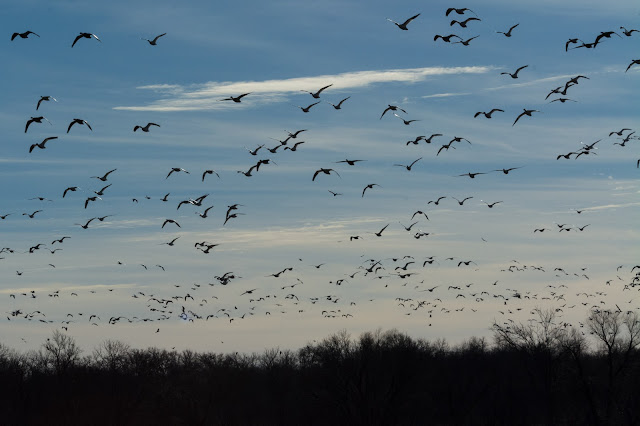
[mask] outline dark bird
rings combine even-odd
[[[611,135],[615,134],[619,136],[623,136],[622,135],[623,132],[629,130],[633,130],[628,128],[624,128],[619,131],[613,131],[609,133],[609,136],[613,136]]]
[[[111,217],[114,215],[104,215],[106,216],[98,217],[96,218],[101,222],[103,222],[106,218]]]
[[[68,127],[68,128],[67,132],[68,134],[71,128],[74,124],[85,125],[92,131],[92,129],[88,122],[82,119],[74,118],[71,122]]]
[[[327,175],[329,175],[332,171],[340,177],[339,173],[333,169],[320,168],[319,170],[315,171],[314,175],[313,176],[312,181],[315,181],[315,179],[320,172],[321,174],[321,172]]]
[[[499,73],[502,75],[510,75],[512,79],[517,79],[518,77],[518,73],[523,69],[528,67],[528,65],[527,65],[519,67],[514,73],[504,72]]]
[[[518,167],[516,167],[505,169],[497,169],[492,171],[500,171],[504,173],[504,174],[508,174],[510,171],[518,169],[524,167],[522,166]]]
[[[179,236],[177,237],[172,240],[168,242],[165,242],[160,245],[163,245],[174,246],[176,241],[181,237]]]
[[[92,37],[96,39],[97,41],[101,42],[97,35],[90,33],[81,32],[74,40],[71,47],[73,48],[77,41],[81,39],[81,38],[85,38],[89,39]]]
[[[602,38],[612,38],[610,37],[614,34],[621,38],[622,38],[619,34],[614,31],[605,31],[607,32],[602,32],[596,37],[595,42],[596,44],[599,43]]]
[[[45,149],[46,148],[45,144],[50,140],[53,140],[59,138],[55,136],[53,137],[49,137],[45,138],[42,142],[30,145],[29,152],[30,154],[33,150],[33,149],[37,147],[41,149]]]
[[[292,147],[288,147],[288,146],[283,149],[288,150],[295,152],[296,151],[298,146],[305,143],[304,141],[299,141],[301,142],[296,142]]]
[[[245,215],[242,213],[235,213],[233,214],[227,214],[226,218],[223,224],[223,226],[231,219],[239,217],[237,216],[240,215]]]
[[[395,24],[399,29],[404,30],[408,30],[407,25],[413,20],[420,16],[420,13],[417,14],[409,18],[405,21],[402,23],[398,23],[394,21],[389,18],[385,18],[389,21]]]
[[[467,176],[473,179],[475,176],[483,174],[487,174],[482,172],[481,172],[478,172],[474,173],[467,173],[459,175],[456,176]]]
[[[628,66],[625,71],[625,73],[634,65],[640,65],[640,59],[634,59]]]
[[[580,39],[578,38],[572,38],[568,40],[565,45],[565,51],[568,51],[568,46],[571,44],[576,44],[579,42],[585,43]]]
[[[152,39],[148,39],[142,38],[142,40],[147,40],[150,45],[155,46],[157,45],[157,42],[159,38],[165,36],[166,34],[167,33],[162,33],[164,34],[161,34]]]
[[[304,113],[308,113],[312,107],[320,103],[320,101],[313,103],[306,107],[299,106],[297,105],[293,105],[301,109]]]
[[[639,31],[635,29],[627,30],[625,27],[621,26],[620,29],[622,29],[625,36],[629,37],[631,36],[633,32],[640,32],[640,31]]]
[[[84,229],[88,229],[89,225],[92,221],[96,219],[95,217],[90,219],[84,224],[85,225],[77,223],[74,225],[78,225],[80,226]]]
[[[135,132],[139,129],[143,131],[144,132],[149,132],[150,128],[150,126],[154,126],[161,127],[158,124],[149,122],[144,126],[136,125],[133,130]]]
[[[301,129],[303,130],[298,130],[294,132],[289,132],[285,130],[287,133],[289,138],[293,138],[293,139],[297,138],[298,135],[303,132],[308,131],[305,129]]]
[[[395,112],[394,115],[395,116],[402,120],[405,125],[409,125],[413,122],[417,121],[421,121],[416,119],[410,120],[406,120],[397,114]]]
[[[195,213],[198,215],[202,218],[207,218],[209,210],[210,210],[215,206],[210,206],[202,213]]]
[[[41,96],[37,103],[36,111],[37,109],[38,111],[40,104],[44,101],[48,101],[52,100],[56,102],[57,102],[57,100],[51,96]]]
[[[89,203],[90,202],[94,202],[98,199],[102,199],[101,198],[97,196],[92,196],[94,197],[89,197],[85,200],[84,207],[86,209]]]
[[[367,189],[373,189],[374,186],[380,186],[380,185],[373,183],[375,184],[370,184],[366,185],[362,192],[362,196],[360,197],[364,197],[365,193]]]
[[[72,191],[70,192],[75,192],[79,189],[78,188],[77,186],[67,187],[63,192],[63,199],[66,196],[67,192]]]
[[[443,136],[443,134],[435,133],[437,134],[433,134],[427,138],[424,139],[427,144],[430,144],[432,142],[432,138],[440,136]]]
[[[485,203],[489,208],[493,208],[496,205],[500,203],[502,203],[502,201],[498,201],[490,203],[484,202],[486,201],[481,200],[481,202]]]
[[[459,41],[453,42],[453,44],[462,44],[465,46],[469,46],[470,42],[475,39],[479,37],[479,35],[472,37],[466,40],[462,40],[462,39]]]
[[[39,212],[42,212],[42,210],[37,210],[30,214],[26,213],[21,214],[24,216],[27,216],[32,219],[33,219],[35,215]]]
[[[416,222],[418,221],[414,222],[408,226],[403,225],[401,222],[399,222],[403,227],[406,231],[410,232],[413,226],[417,224],[419,222]]]
[[[188,171],[182,168],[178,167],[173,167],[167,175],[165,179],[169,179],[168,178],[172,173],[176,172],[183,172],[187,174],[191,174]]]
[[[104,195],[104,191],[111,186],[113,185],[111,184],[105,186],[98,191],[94,191],[94,193],[99,196],[100,196]]]
[[[401,111],[406,114],[406,112],[405,110],[394,105],[388,105],[388,106],[383,112],[380,117],[380,119],[384,116],[387,111],[397,111],[397,110]]]
[[[346,163],[351,166],[354,166],[356,162],[367,161],[365,160],[352,160],[346,159],[341,161],[335,162],[338,163]]]
[[[172,223],[181,228],[181,227],[177,221],[171,219],[167,219],[163,222],[162,227],[163,228],[168,223]]]
[[[564,103],[568,101],[577,102],[577,101],[567,98],[558,98],[550,101],[549,103],[557,102],[558,101],[562,103]]]
[[[24,39],[28,38],[29,35],[32,34],[38,37],[41,37],[37,34],[29,30],[30,31],[28,31],[21,33],[16,32],[12,34],[11,39],[12,42],[16,37],[20,36],[19,37]]]
[[[330,84],[328,85],[323,87],[318,90],[319,91],[314,92],[310,92],[305,90],[300,90],[306,93],[309,93],[313,98],[317,99],[321,98],[320,97],[321,92],[328,88],[332,86],[334,84]]]
[[[410,144],[418,145],[419,141],[424,139],[427,137],[425,136],[417,136],[414,140],[410,140],[406,142],[406,146],[408,146]]]
[[[420,210],[416,210],[418,211],[414,212],[411,218],[413,221],[413,219],[415,216],[416,215],[424,215],[424,216],[428,221],[429,219],[426,213]]]
[[[412,162],[412,163],[408,165],[398,164],[394,164],[394,166],[398,166],[406,168],[407,171],[411,171],[412,168],[414,164],[418,162],[418,161],[422,159],[422,157],[420,157]]]
[[[376,236],[381,237],[381,236],[383,232],[389,225],[388,223],[387,225],[383,227],[380,231],[374,233]]]
[[[113,169],[105,173],[102,177],[96,176],[91,176],[91,178],[96,178],[104,182],[107,181],[109,174],[110,174],[118,169]]]
[[[443,35],[436,34],[433,40],[436,41],[439,39],[441,39],[445,42],[449,43],[451,42],[451,38],[454,37],[459,38],[457,39],[462,40],[459,36],[455,34],[451,34],[446,36],[441,36]]]
[[[468,23],[471,21],[481,21],[481,19],[473,17],[469,17],[463,21],[452,20],[450,23],[450,26],[452,26],[457,23],[460,27],[465,28],[466,28]]]
[[[326,102],[328,103],[334,107],[334,109],[338,110],[341,109],[342,103],[349,99],[350,97],[349,95],[349,97],[342,99],[338,104],[334,104],[330,102]]]
[[[431,200],[427,202],[427,205],[433,203],[435,205],[439,205],[439,202],[443,199],[448,198],[445,196],[441,196],[436,200]]]
[[[512,30],[518,27],[519,23],[518,23],[509,28],[508,32],[496,31],[496,33],[500,33],[507,37],[511,37],[512,35]]]
[[[47,119],[43,116],[38,116],[40,117],[31,117],[26,123],[25,129],[25,133],[27,133],[27,131],[31,123],[42,123],[42,121],[43,119],[47,121],[51,125],[53,124]]]
[[[206,175],[210,174],[214,174],[219,178],[220,178],[219,174],[215,171],[210,169],[209,170],[205,170],[202,175],[202,181],[204,182]]]
[[[477,112],[474,114],[474,118],[478,117],[480,115],[484,115],[486,118],[491,119],[494,112],[504,112],[504,110],[496,108],[494,108],[488,112]]]
[[[470,12],[475,14],[475,12],[468,8],[453,8],[453,7],[447,9],[445,16],[449,16],[449,14],[453,11],[460,15],[464,14],[466,11],[470,11]]]
[[[520,118],[526,115],[527,116],[531,117],[533,112],[541,112],[537,110],[531,110],[523,109],[523,113],[520,114],[516,119],[512,125],[513,126],[517,123]]]
[[[235,97],[233,96],[228,97],[223,99],[220,99],[220,101],[232,101],[236,103],[240,103],[242,98],[250,94],[251,92],[247,93],[245,93]]]
[[[343,195],[342,193],[338,193],[330,190],[328,190],[334,197],[339,195]]]
[[[255,291],[259,289],[255,288],[254,289],[248,290],[247,290],[239,295],[242,295],[240,296],[247,294],[251,294]]]
[[[72,238],[68,236],[64,236],[60,238],[55,240],[51,243],[52,245],[56,243],[63,243],[65,239]]]
[[[261,144],[263,145],[259,145],[256,149],[252,150],[249,150],[249,149],[245,147],[250,154],[254,156],[256,156],[259,150],[265,146],[265,144]]]
[[[462,206],[466,200],[474,198],[472,196],[471,197],[467,197],[465,198],[461,201],[454,197],[451,198],[455,199],[458,203],[458,204]]]

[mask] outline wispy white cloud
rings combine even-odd
[[[461,96],[470,95],[473,93],[467,92],[462,92],[460,93],[442,93],[423,96],[421,97],[424,98],[437,98],[448,97]]]
[[[432,67],[348,72],[334,75],[325,75],[274,80],[230,82],[209,82],[201,85],[183,86],[163,84],[150,85],[137,87],[138,89],[149,90],[165,94],[167,98],[155,101],[147,105],[137,106],[115,106],[116,110],[155,111],[174,111],[219,109],[228,107],[228,103],[219,103],[221,97],[246,93],[253,94],[241,105],[250,105],[258,103],[270,103],[282,101],[286,94],[316,90],[331,83],[331,90],[340,90],[366,87],[378,83],[416,83],[435,76],[463,74],[478,74],[487,73],[495,68],[491,66],[469,66],[467,67]]]

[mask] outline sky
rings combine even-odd
[[[22,351],[37,348],[55,329],[70,333],[86,351],[108,338],[138,346],[225,352],[300,347],[343,329],[355,336],[364,331],[395,328],[417,338],[461,341],[472,336],[491,336],[491,323],[526,322],[535,308],[556,309],[559,321],[579,327],[592,307],[638,311],[640,306],[635,265],[640,261],[638,138],[639,65],[628,67],[637,58],[640,32],[625,37],[620,27],[640,29],[638,2],[469,1],[463,14],[445,15],[450,2],[244,1],[213,5],[204,1],[7,1],[0,12],[3,97],[0,103],[0,233],[0,342]],[[617,32],[591,48],[575,48],[607,31]],[[435,35],[455,34],[469,45],[434,40]],[[561,95],[548,93],[583,75]],[[388,19],[401,23],[417,14],[404,32]],[[81,38],[71,47],[80,31],[95,34],[97,38]],[[475,113],[500,108],[489,119]],[[305,130],[270,153],[296,130]],[[51,136],[44,149],[29,148]],[[474,16],[465,29],[454,23]],[[565,50],[565,43],[574,37],[582,40]],[[132,129],[154,122],[147,133]],[[223,99],[249,93],[238,102]],[[10,36],[30,30],[29,38]],[[260,160],[270,160],[245,175]],[[513,122],[526,109],[534,112]],[[189,204],[205,194],[200,206]],[[207,251],[199,243],[217,244]],[[42,123],[27,121],[43,115]]]

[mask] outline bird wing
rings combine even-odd
[[[407,19],[402,25],[405,26],[407,25],[413,20],[419,16],[420,16],[420,13],[417,14]]]
[[[161,34],[155,37],[153,40],[154,43],[157,42],[158,39],[163,36],[167,34],[166,33],[162,33],[164,34]]]
[[[526,114],[524,112],[520,114],[516,119],[512,125],[513,126],[515,125],[520,118],[524,115]]]
[[[73,48],[76,43],[79,39],[83,37],[81,34],[77,36],[76,37],[73,42],[71,47]]]
[[[92,129],[90,125],[87,121],[83,120],[83,122],[92,132]]]
[[[98,36],[94,34],[89,34],[97,40],[97,41],[101,42],[101,41],[98,37]]]

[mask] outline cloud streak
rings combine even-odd
[[[115,110],[152,111],[177,111],[222,109],[228,107],[228,103],[219,103],[221,97],[246,93],[251,93],[252,97],[247,99],[242,105],[255,105],[283,101],[287,94],[315,90],[332,83],[331,90],[339,90],[361,88],[380,83],[416,83],[435,76],[466,74],[480,74],[488,72],[496,68],[489,66],[469,66],[467,67],[434,67],[362,71],[350,72],[332,75],[325,75],[274,80],[230,82],[210,82],[200,85],[185,86],[161,84],[140,86],[136,89],[151,90],[164,95],[166,99],[161,99],[142,106],[115,106]]]

